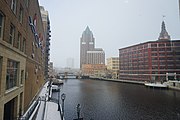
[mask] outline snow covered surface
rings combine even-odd
[[[36,118],[36,120],[42,120],[43,116],[44,108],[45,106],[44,120],[61,120],[60,111],[58,111],[58,104],[50,101],[48,101],[48,91],[49,93],[48,89],[49,90],[47,87],[48,85],[48,81],[43,87],[39,95],[40,99],[41,97],[41,102]],[[50,92],[50,96],[51,98],[52,90],[52,86]]]
[[[58,111],[58,104],[51,102],[47,102],[46,105],[46,110],[44,118],[44,120],[61,120],[60,111]]]
[[[166,88],[168,86],[166,84],[156,83],[145,83],[145,86],[154,87]]]

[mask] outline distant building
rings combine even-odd
[[[83,64],[82,67],[82,72],[83,74],[81,75],[89,76],[93,76],[100,77],[105,76],[106,71],[106,67],[105,64]]]
[[[124,48],[119,49],[119,60],[121,60],[119,67],[120,67],[119,78],[123,80],[148,81],[163,81],[167,80],[166,75],[168,73],[172,75],[171,80],[180,80],[180,40],[170,40],[170,36],[168,34],[166,30],[164,20],[162,23],[161,32],[157,41],[151,41],[131,46]]]
[[[107,58],[107,72],[109,72],[112,76],[112,78],[118,78],[119,76],[118,77],[119,71],[119,57],[109,57],[111,58]]]
[[[44,74],[46,80],[47,80],[49,76],[48,75],[48,67],[50,59],[50,42],[51,38],[50,40],[51,35],[50,34],[51,32],[50,27],[50,23],[48,11],[45,10],[43,6],[40,6],[41,17],[42,19],[44,30],[45,34],[44,36],[45,38],[42,42],[41,40],[43,55],[44,53],[44,60],[45,58],[44,65],[45,69]]]
[[[49,77],[54,76],[54,73],[53,62],[50,62],[49,64],[48,71],[48,75]]]
[[[72,58],[67,58],[66,63],[67,64],[66,67],[68,68],[72,68],[70,69],[74,68],[74,59]]]
[[[92,30],[91,32],[88,26],[87,26],[85,31],[83,32],[80,42],[80,69],[82,66],[82,64],[86,64],[87,58],[87,51],[91,51],[94,50],[95,45],[94,44],[95,37],[94,39],[93,35]]]
[[[85,31],[83,32],[80,42],[80,69],[81,69],[83,64],[105,64],[105,54],[103,50],[104,49],[95,48],[95,38],[93,36],[92,30],[91,32],[88,26],[87,26]]]
[[[103,49],[98,49],[96,48],[95,50],[91,51],[87,51],[87,58],[86,63],[89,64],[105,64],[105,51],[104,53]]]

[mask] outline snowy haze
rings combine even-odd
[[[51,26],[51,34],[50,59],[56,67],[66,67],[67,58],[74,58],[74,63],[76,68],[79,68],[80,44],[80,38],[87,25],[93,33],[95,40],[95,47],[104,49],[107,58],[113,56],[118,56],[118,49],[129,46],[131,45],[149,41],[150,40],[157,40],[158,36],[159,36],[162,20],[165,20],[166,28],[172,39],[180,39],[180,24],[179,15],[178,0],[40,0],[40,5],[44,7],[49,13]],[[165,18],[161,17],[165,14]]]

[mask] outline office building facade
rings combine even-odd
[[[86,63],[89,64],[105,64],[105,51],[104,53],[103,49],[98,49],[96,48],[95,50],[91,51],[87,51],[87,56]]]
[[[44,34],[45,32],[44,37],[45,37],[41,44],[42,44],[42,49],[44,56],[45,61],[44,59],[44,65],[45,69],[44,74],[45,79],[47,80],[49,76],[48,66],[50,61],[50,42],[51,38],[50,40],[51,34],[50,36],[51,31],[50,28],[50,24],[49,15],[47,10],[45,10],[43,6],[40,6],[41,17],[42,19],[44,31]]]
[[[119,76],[119,57],[109,57],[111,58],[107,58],[107,72],[112,75],[112,78],[117,79]]]
[[[84,31],[80,40],[80,69],[81,69],[83,64],[105,64],[105,54],[103,50],[104,49],[99,48],[95,48],[95,38],[93,36],[92,30],[91,32],[88,26],[87,27],[85,31]]]
[[[44,31],[41,18],[38,1],[22,0],[24,1],[14,0],[1,0],[0,3],[0,119],[3,120],[18,119],[28,108],[30,104],[38,93],[40,89],[44,83],[44,56],[41,44],[44,39]]]
[[[94,43],[95,39],[93,36],[92,30],[91,32],[88,26],[87,26],[85,31],[84,31],[80,40],[80,69],[82,66],[82,64],[86,64],[87,58],[87,51],[95,50],[94,49],[94,45],[95,47]]]
[[[106,68],[105,64],[83,64],[82,67],[82,72],[83,74],[81,75],[86,76],[93,76],[100,77],[105,76],[106,72]]]
[[[119,60],[121,61],[119,67],[120,69],[119,74],[119,78],[122,80],[145,81],[149,81],[153,82],[157,81],[162,82],[168,80],[167,75],[168,73],[171,80],[180,80],[180,40],[170,40],[170,36],[168,34],[166,30],[164,21],[163,20],[161,28],[161,32],[157,41],[151,41],[131,46],[124,48],[119,49]]]

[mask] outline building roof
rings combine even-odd
[[[162,42],[160,43],[165,42],[180,42],[180,40],[165,40],[161,41],[157,40],[155,41],[148,41],[146,42],[133,45],[127,47],[121,48],[118,50],[127,49],[128,48],[137,46],[150,43],[157,43]]]

